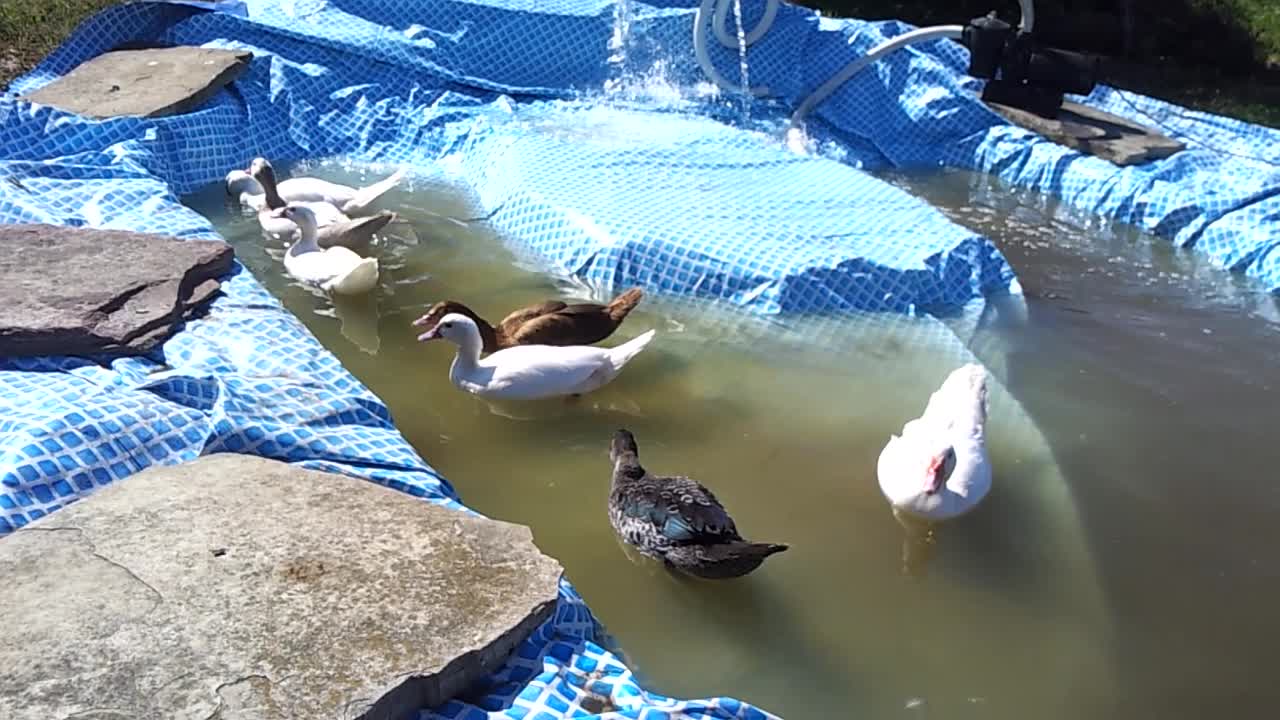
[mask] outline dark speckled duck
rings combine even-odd
[[[638,460],[638,448],[634,436],[627,429],[620,429],[614,435],[609,453],[614,467],[609,503],[610,523],[621,538],[647,556],[662,560],[667,566],[691,575],[708,579],[723,579],[743,576],[753,571],[769,556],[787,549],[786,544],[756,543],[744,540],[738,532],[733,520],[712,492],[691,478],[680,476],[655,476],[644,469]]]

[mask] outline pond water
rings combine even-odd
[[[403,215],[378,251],[384,275],[375,295],[338,305],[292,283],[253,219],[227,210],[219,185],[188,199],[236,246],[240,258],[390,409],[406,439],[456,486],[463,502],[487,515],[531,526],[540,548],[556,557],[649,689],[681,697],[735,696],[790,718],[1198,718],[1230,708],[1237,717],[1271,716],[1279,692],[1271,682],[1280,569],[1270,549],[1280,544],[1280,491],[1270,439],[1279,393],[1280,338],[1274,301],[1250,286],[1130,230],[1089,226],[1048,202],[1022,196],[965,173],[885,176],[995,240],[1019,271],[1029,306],[972,337],[971,347],[994,373],[988,438],[996,472],[993,494],[974,514],[940,529],[932,545],[913,538],[895,521],[877,487],[874,462],[887,437],[916,415],[946,373],[973,356],[935,319],[880,318],[761,320],[724,308],[649,295],[608,345],[656,327],[657,339],[610,385],[571,404],[555,400],[497,407],[453,388],[447,377],[453,346],[417,343],[411,321],[438,299],[459,299],[495,322],[512,309],[552,297],[605,298],[601,292],[547,274],[513,255],[484,223],[450,221],[476,214],[465,189],[424,182],[390,194],[383,204]],[[746,579],[718,583],[685,582],[623,550],[612,534],[604,508],[611,474],[606,450],[614,427],[634,431],[646,466],[658,473],[689,473],[715,490],[747,537],[792,545]],[[361,182],[363,172],[327,162],[307,171],[340,181]]]

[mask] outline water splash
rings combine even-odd
[[[741,0],[733,0],[733,9],[736,26],[736,33],[738,44],[740,79],[741,86],[742,120],[746,123],[750,118],[750,103],[752,97],[750,87],[746,37],[744,26]]]
[[[609,71],[604,87],[605,95],[613,95],[621,92],[626,83],[630,73],[629,60],[629,52],[631,40],[632,10],[630,0],[616,0],[614,8],[614,20],[613,31],[607,46],[610,53],[607,59]]]

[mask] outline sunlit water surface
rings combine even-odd
[[[955,220],[993,237],[1016,267],[1028,294],[1029,312],[1010,314],[972,339],[971,346],[995,373],[989,434],[996,488],[977,512],[939,530],[932,541],[910,537],[892,516],[875,483],[874,462],[887,437],[916,415],[947,372],[972,356],[938,321],[879,318],[762,320],[726,309],[650,295],[607,345],[656,327],[658,338],[611,385],[578,401],[494,405],[452,388],[447,377],[453,346],[416,343],[410,323],[434,301],[456,298],[495,322],[512,309],[553,297],[602,299],[604,294],[552,276],[515,257],[485,223],[449,221],[479,214],[465,189],[420,178],[383,202],[403,216],[377,249],[384,273],[376,294],[337,305],[289,280],[279,260],[283,249],[263,240],[255,219],[228,210],[219,185],[188,199],[235,245],[240,258],[390,409],[406,439],[456,486],[464,502],[487,515],[531,526],[540,547],[556,557],[651,690],[684,697],[734,695],[791,718],[1194,718],[1232,708],[1234,717],[1269,717],[1279,578],[1272,549],[1280,544],[1280,491],[1272,442],[1280,358],[1274,302],[1256,289],[1131,231],[1090,227],[1040,199],[1022,197],[966,173],[886,177],[940,207]],[[792,545],[747,579],[717,583],[684,581],[622,549],[605,517],[610,432],[623,425],[636,433],[644,463],[656,472],[690,474],[712,487],[749,537]],[[306,171],[356,185],[379,174],[325,162]]]

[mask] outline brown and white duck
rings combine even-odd
[[[643,297],[643,289],[633,288],[620,294],[607,304],[587,303],[568,304],[562,301],[554,300],[512,311],[495,327],[460,302],[449,300],[438,302],[412,324],[416,327],[434,327],[446,314],[457,313],[470,318],[478,326],[485,354],[520,345],[545,345],[562,346],[589,345],[609,337],[620,325]]]

